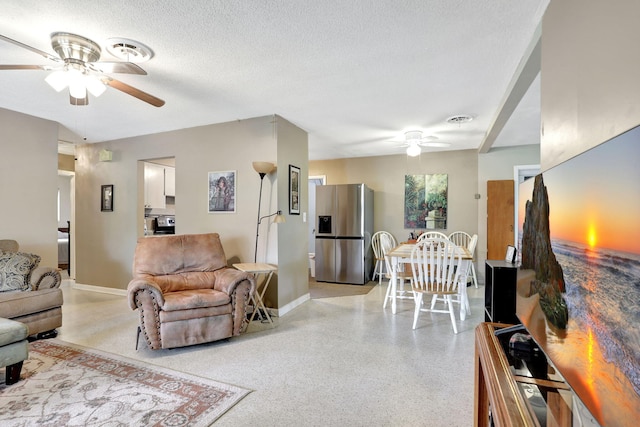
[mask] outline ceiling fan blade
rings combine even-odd
[[[421,142],[419,145],[423,147],[436,148],[443,148],[450,147],[452,143],[442,142],[435,142],[432,141],[428,142]]]
[[[136,64],[129,62],[106,62],[96,62],[87,64],[91,69],[97,72],[106,73],[121,73],[128,74],[147,75],[147,72]]]
[[[0,65],[0,70],[52,70],[54,67],[42,65]]]
[[[8,42],[33,52],[55,62],[64,62],[60,58],[47,53],[43,51],[25,44],[7,37],[0,34],[0,39]]]
[[[102,76],[101,79],[103,83],[118,90],[135,97],[156,107],[160,107],[164,105],[165,101],[147,93],[108,76]]]

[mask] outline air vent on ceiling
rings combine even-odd
[[[456,115],[447,119],[447,122],[457,124],[469,122],[473,120],[473,117],[468,115]]]
[[[106,43],[106,50],[115,57],[128,62],[137,63],[142,63],[151,59],[154,55],[153,51],[147,46],[138,41],[122,38],[109,38]]]

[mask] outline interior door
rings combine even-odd
[[[513,245],[514,239],[514,180],[495,180],[493,181],[487,181],[487,259],[492,260],[501,260],[505,258],[507,245]]]

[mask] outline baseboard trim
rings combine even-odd
[[[311,299],[309,293],[306,294],[291,302],[276,310],[276,316],[281,317],[307,301]],[[270,313],[271,315],[271,310]]]
[[[72,286],[73,289],[76,289],[88,291],[108,294],[120,296],[127,296],[127,290],[123,289],[119,289],[90,285],[74,283]]]

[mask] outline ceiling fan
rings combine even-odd
[[[51,65],[0,65],[0,70],[35,70],[54,71],[44,79],[58,92],[68,87],[70,95],[70,104],[75,105],[88,105],[87,91],[96,97],[104,92],[108,86],[135,97],[156,107],[164,106],[165,101],[111,77],[105,73],[116,73],[146,75],[146,71],[132,62],[112,62],[100,61],[101,49],[99,45],[93,41],[79,35],[63,32],[56,32],[51,34],[51,44],[58,57],[0,34],[0,39],[33,52],[55,63]]]
[[[415,157],[421,155],[422,147],[427,148],[441,148],[448,147],[452,144],[445,142],[439,142],[435,136],[423,136],[423,132],[418,130],[405,132],[404,146],[407,146],[406,154],[411,157]]]

